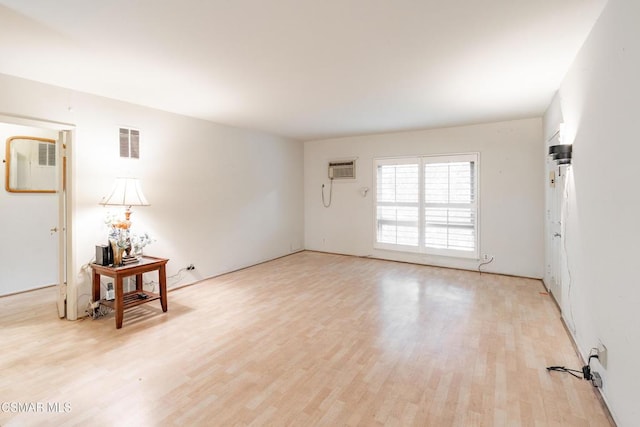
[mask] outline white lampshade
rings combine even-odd
[[[148,206],[150,205],[142,191],[140,180],[136,178],[128,178],[118,177],[109,195],[100,202],[101,205],[129,206]]]

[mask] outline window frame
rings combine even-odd
[[[373,206],[374,248],[384,250],[459,258],[466,259],[479,259],[480,247],[480,152],[467,152],[463,153],[395,157],[373,158],[374,201]],[[471,212],[475,215],[474,228],[474,249],[470,251],[456,249],[427,247],[425,242],[426,238],[426,209],[427,205],[425,191],[425,165],[429,163],[446,163],[465,162],[474,161],[473,181],[473,189],[474,199],[471,203],[472,208]],[[418,163],[418,192],[419,196],[418,207],[418,243],[417,247],[390,243],[378,242],[378,166],[391,165],[414,164]]]

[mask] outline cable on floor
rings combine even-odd
[[[577,373],[581,374],[584,372],[580,370],[570,369],[563,366],[548,366],[550,367],[546,367],[547,371],[553,371],[564,372],[569,374],[579,379],[583,379],[582,377],[576,374]]]

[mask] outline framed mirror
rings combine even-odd
[[[22,193],[56,193],[57,170],[56,166],[56,140],[27,136],[14,136],[7,139],[6,144],[6,150],[5,187],[7,192]]]

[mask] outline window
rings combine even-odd
[[[434,156],[376,160],[376,248],[461,257],[477,258],[478,250],[477,201],[478,154],[464,154],[460,155]]]
[[[420,209],[419,180],[419,166],[418,159],[400,159],[396,160],[379,160],[377,167],[376,213],[377,221],[377,242],[382,245],[402,247],[406,250],[413,250],[419,246],[419,213]]]
[[[139,141],[140,133],[138,130],[123,128],[119,128],[120,157],[128,158],[132,158],[139,159]]]

